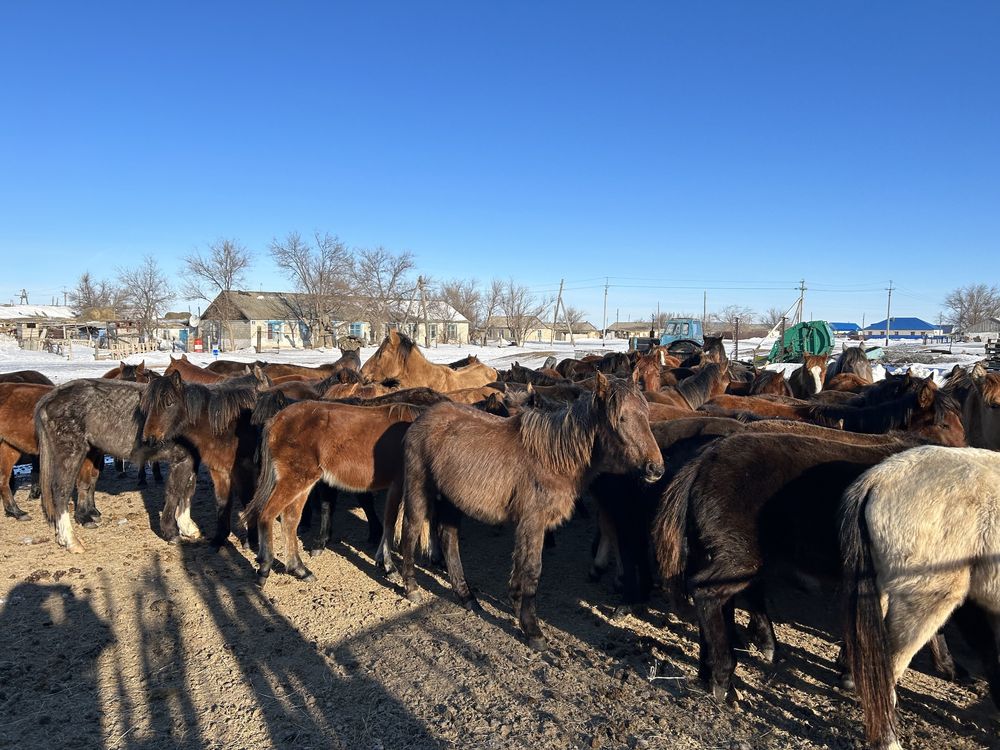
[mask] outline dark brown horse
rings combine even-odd
[[[967,371],[960,368],[950,376],[944,387],[961,405],[968,444],[972,447],[976,447],[1000,450],[1000,373],[988,373],[982,364],[978,363]]]
[[[739,434],[714,442],[701,456],[683,468],[665,494],[656,520],[657,558],[666,581],[684,573],[696,604],[702,643],[699,674],[717,700],[736,698],[731,679],[737,663],[730,640],[734,628],[732,599],[741,592],[749,598],[752,611],[764,613],[760,576],[765,569],[786,564],[828,580],[840,578],[837,515],[842,493],[861,473],[886,457],[925,442],[959,445],[965,440],[955,402],[925,380],[915,396],[922,407],[909,411],[908,433],[887,435],[874,446],[870,441],[863,445],[799,435]],[[755,617],[751,623],[751,639],[766,653],[773,654],[777,642],[767,617]]]
[[[789,379],[789,386],[794,397],[801,399],[808,399],[823,390],[823,385],[827,368],[828,359],[827,355],[814,355],[806,354],[803,358],[803,364],[793,372]]]
[[[53,382],[47,377],[38,371],[30,370],[21,370],[0,374],[0,383],[29,383],[53,386]]]
[[[727,367],[713,362],[698,367],[694,374],[679,381],[677,385],[672,387],[665,387],[654,393],[646,392],[646,397],[649,401],[693,410],[699,408],[707,401],[724,393],[729,383],[729,377]]]
[[[873,383],[873,376],[871,364],[864,350],[863,345],[851,347],[845,346],[843,350],[833,363],[828,366],[825,377],[828,381],[839,375],[849,373],[857,376],[867,383]]]
[[[35,406],[42,397],[53,389],[51,385],[17,382],[0,383],[0,481],[0,494],[6,515],[19,520],[28,520],[28,514],[19,508],[14,498],[12,470],[21,456],[38,457],[38,447],[33,416]],[[37,487],[38,479],[36,465],[33,461],[32,485]]]
[[[259,368],[255,367],[255,375],[228,379],[221,383],[206,385],[184,382],[177,372],[151,382],[143,395],[140,406],[143,416],[142,436],[144,441],[154,443],[177,441],[193,447],[199,463],[206,465],[215,489],[217,521],[213,544],[220,548],[231,532],[231,514],[234,497],[239,497],[246,503],[252,495],[256,470],[254,460],[257,432],[250,422],[251,413],[257,398],[258,391],[265,382]]]
[[[146,368],[144,360],[137,365],[131,365],[121,360],[119,365],[101,376],[105,379],[114,379],[132,382],[147,383],[154,378],[159,377],[154,371]],[[123,479],[126,475],[126,460],[118,458],[114,458],[114,465],[119,477]],[[138,467],[138,478],[137,487],[142,488],[147,487],[146,472],[146,467],[144,463]],[[158,483],[162,483],[163,479],[159,463],[154,461],[152,465],[153,479]],[[104,466],[103,460],[100,469]]]
[[[792,392],[786,379],[781,371],[763,370],[757,374],[752,382],[747,395],[754,395],[771,394],[792,397]]]
[[[266,427],[263,436],[258,486],[252,502],[242,515],[247,525],[256,524],[259,538],[259,556],[258,585],[264,585],[274,563],[272,528],[275,520],[281,515],[286,555],[285,572],[304,580],[313,580],[314,576],[301,561],[296,533],[304,504],[318,481],[349,492],[369,492],[388,489],[387,504],[402,491],[403,437],[423,408],[406,404],[366,407],[322,402],[299,402],[280,411]]]
[[[432,407],[410,428],[405,447],[405,508],[402,547],[404,588],[409,599],[418,599],[413,561],[419,538],[426,542],[431,521],[437,521],[442,549],[453,588],[465,607],[479,606],[465,580],[458,545],[458,524],[462,513],[492,525],[510,521],[516,523],[514,561],[510,584],[511,599],[522,629],[532,647],[543,648],[545,642],[535,613],[535,599],[541,568],[544,533],[570,518],[577,498],[600,471],[624,473],[639,472],[647,482],[656,482],[663,473],[662,457],[650,430],[645,399],[634,385],[622,380],[609,381],[598,373],[596,389],[557,411],[524,410],[508,419],[489,416],[468,407],[446,403]]]

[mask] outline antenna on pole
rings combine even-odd
[[[603,321],[602,334],[602,345],[606,343],[607,319],[607,308],[608,286],[608,277],[606,277],[606,283],[604,289]]]
[[[28,295],[27,291],[23,287],[20,293],[20,304],[25,304],[25,305],[29,304]]]

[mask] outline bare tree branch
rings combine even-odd
[[[148,340],[154,337],[159,317],[174,295],[168,279],[153,256],[146,255],[141,266],[119,269],[118,274],[118,281],[123,294],[124,303],[132,316],[139,324],[141,337]]]
[[[498,303],[499,308],[507,318],[507,326],[512,331],[516,345],[521,345],[525,340],[527,333],[535,322],[549,306],[550,300],[541,300],[531,293],[527,286],[517,284],[510,277],[507,282],[503,284]]]
[[[229,293],[243,285],[245,281],[245,276],[252,263],[251,253],[235,239],[220,239],[210,245],[207,257],[196,251],[184,258],[186,274],[180,293],[188,299],[201,299],[210,303],[217,298],[220,319],[220,328],[227,331],[230,348],[235,348],[231,324],[236,311],[229,298]]]
[[[414,302],[417,281],[411,276],[415,267],[414,256],[406,251],[396,254],[380,246],[372,249],[362,249],[357,252],[351,276],[354,298],[355,318],[369,322],[373,340],[380,340],[389,324],[400,326],[419,315],[418,307]]]
[[[1000,290],[995,286],[988,286],[983,283],[965,285],[950,292],[944,300],[945,318],[961,332],[971,331],[978,325],[988,322],[992,318],[1000,317]]]

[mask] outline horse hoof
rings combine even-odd
[[[527,643],[531,649],[541,652],[546,650],[547,646],[546,639],[542,636],[535,636],[528,638]]]
[[[845,673],[841,675],[839,680],[841,689],[846,691],[853,692],[856,690],[856,685],[852,674],[848,673]]]
[[[406,598],[411,602],[417,604],[421,602],[422,598],[420,591],[414,590],[406,593]]]
[[[74,541],[66,546],[67,551],[74,554],[80,554],[85,552],[85,547],[80,541]]]
[[[768,647],[760,650],[760,654],[763,661],[768,664],[775,664],[776,654],[774,647]]]
[[[41,496],[41,492],[40,487],[34,486],[30,489],[29,496],[30,499],[39,499]]]
[[[323,552],[323,548],[316,548],[307,550],[310,557],[316,557],[320,556]]]
[[[83,527],[92,529],[97,528],[99,525],[95,519],[91,518],[88,518],[84,520],[79,522]]]
[[[5,515],[19,521],[29,520],[30,516],[25,512],[19,509],[12,510],[14,511],[9,510],[5,511]]]
[[[101,512],[95,508],[89,512],[90,517],[95,520],[99,520],[102,516]]]
[[[267,581],[269,574],[263,573],[258,573],[256,580],[256,584],[259,588],[263,588]]]
[[[312,582],[316,580],[315,576],[311,571],[304,567],[302,567],[297,569],[289,570],[288,573],[300,581],[308,582]]]
[[[482,606],[476,598],[472,597],[465,601],[464,604],[465,609],[470,612],[482,612]]]

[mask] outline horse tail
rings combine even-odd
[[[691,460],[681,469],[664,491],[653,527],[653,534],[656,546],[656,554],[662,578],[666,581],[682,574],[685,566],[687,519],[690,494],[699,472],[698,460]]]
[[[868,527],[865,516],[868,500],[874,489],[868,475],[863,475],[847,489],[842,500],[840,539],[847,604],[846,643],[848,658],[863,711],[867,739],[873,743],[895,734],[895,714],[893,700],[894,679],[890,656],[890,641],[883,614],[880,595],[877,586]]]
[[[35,427],[39,458],[39,483],[41,491],[41,505],[45,518],[50,524],[55,525],[58,515],[55,503],[54,481],[55,477],[55,469],[54,465],[55,451],[52,442],[52,428],[50,424],[50,417],[45,409],[48,399],[44,397],[37,405],[34,416]]]
[[[262,434],[258,450],[260,455],[259,463],[260,467],[257,484],[252,500],[245,508],[241,514],[241,522],[249,529],[255,526],[262,510],[273,492],[277,479],[274,461],[270,450],[269,439],[270,427],[265,427]]]

